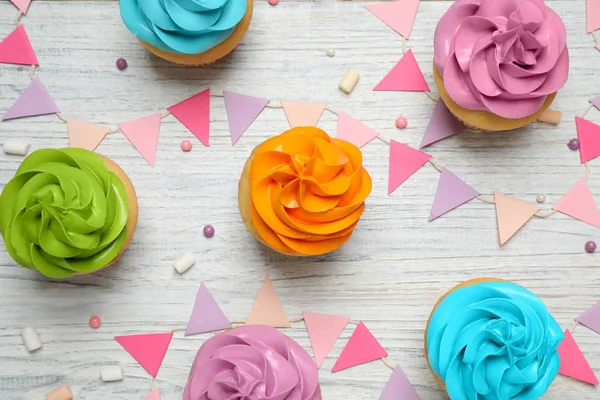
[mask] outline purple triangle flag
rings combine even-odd
[[[195,304],[185,332],[185,336],[188,336],[202,333],[218,331],[232,328],[231,324],[209,291],[203,281],[197,293]]]
[[[440,177],[429,220],[431,221],[446,213],[471,200],[480,194],[469,185],[456,176],[444,167]]]
[[[379,400],[420,400],[420,398],[400,367],[401,366],[397,366],[387,384]]]
[[[600,334],[600,302],[592,307],[576,318],[577,322],[585,326],[599,334]]]
[[[30,84],[3,117],[2,120],[6,120],[32,116],[36,116],[57,113],[61,112],[48,93],[45,87],[39,78],[35,77]]]
[[[420,149],[447,138],[453,136],[466,130],[466,127],[451,114],[446,107],[443,101],[440,98],[437,102],[432,115],[421,144]]]
[[[600,109],[600,96],[598,96],[594,98],[589,101],[598,109]]]
[[[224,91],[224,98],[230,131],[232,145],[234,145],[267,105],[270,100],[254,97],[232,92]]]

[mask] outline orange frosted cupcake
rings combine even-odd
[[[321,129],[314,127],[297,127],[267,140],[255,148],[246,163],[240,180],[238,198],[241,215],[248,230],[257,240],[280,253],[302,256],[325,254],[338,248],[349,239],[365,208],[364,202],[370,193],[372,186],[371,178],[363,166],[361,151],[351,143],[331,137]]]

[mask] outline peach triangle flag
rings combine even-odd
[[[523,227],[540,208],[497,192],[494,192],[494,197],[500,246],[504,245],[512,236]]]
[[[38,61],[27,34],[23,25],[18,25],[0,44],[0,63],[27,65],[39,65]]]
[[[210,88],[199,93],[168,108],[168,111],[180,121],[187,128],[207,147],[209,146],[210,126]]]
[[[309,337],[317,366],[320,368],[326,357],[333,347],[335,343],[349,322],[351,318],[331,315],[313,313],[304,311],[303,316]]]
[[[586,5],[587,27],[587,33],[590,33],[596,30],[600,29],[600,0],[586,0]]]
[[[278,328],[290,328],[291,326],[288,318],[281,304],[270,279],[268,275],[267,275],[264,280],[263,284],[256,298],[246,324],[249,325],[266,325]]]
[[[559,345],[557,349],[560,359],[560,363],[559,374],[573,378],[577,380],[595,385],[599,384],[598,380],[574,339],[570,331],[566,329],[564,340]]]
[[[387,353],[364,324],[363,322],[360,322],[342,352],[340,356],[333,367],[332,372],[336,372],[362,364],[389,356]]]
[[[600,212],[597,207],[585,179],[581,179],[578,183],[573,186],[559,201],[553,208],[559,212],[594,226],[600,228]]]
[[[142,399],[143,400],[160,400],[159,388],[152,391],[152,392]]]
[[[397,1],[375,4],[365,6],[366,9],[395,31],[407,39],[409,38],[418,9],[420,0],[400,0]]]
[[[160,114],[156,114],[150,116],[119,124],[119,127],[127,138],[152,167],[154,165],[162,115]]]
[[[174,333],[170,332],[168,333],[132,335],[124,336],[115,336],[115,340],[152,376],[156,377]]]
[[[429,92],[430,89],[423,75],[411,50],[408,50],[404,56],[400,60],[390,71],[377,85],[372,91],[402,91],[425,92]]]
[[[109,128],[66,117],[70,147],[82,148],[93,152],[105,137],[109,131]]]
[[[580,157],[581,163],[587,162],[599,156],[600,156],[600,126],[582,118],[576,116],[576,125],[578,137],[580,144]]]
[[[388,187],[388,195],[389,195],[425,164],[431,157],[430,155],[410,147],[404,144],[391,140],[390,143],[389,168]]]
[[[361,122],[340,111],[337,126],[337,138],[351,143],[360,148],[368,143],[379,135],[377,131],[367,126]]]
[[[289,123],[292,128],[300,126],[316,126],[326,106],[325,103],[294,102],[291,101],[280,101]]]

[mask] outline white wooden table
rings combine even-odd
[[[2,246],[0,253],[0,397],[4,400],[40,400],[48,390],[68,381],[78,400],[139,400],[150,390],[146,372],[113,340],[113,335],[160,332],[186,323],[200,282],[204,280],[230,319],[245,319],[266,272],[271,276],[290,319],[308,311],[345,315],[364,321],[395,362],[399,362],[422,399],[445,399],[427,368],[423,352],[423,333],[429,312],[440,295],[461,280],[489,275],[512,280],[540,294],[563,328],[570,328],[575,317],[598,300],[599,257],[582,251],[585,241],[599,238],[597,229],[558,214],[546,220],[534,219],[503,248],[498,247],[494,206],[474,201],[433,222],[427,222],[439,174],[430,167],[423,168],[391,196],[387,196],[388,146],[378,140],[364,147],[365,164],[375,181],[366,212],[349,244],[330,256],[307,259],[285,258],[261,247],[245,230],[237,211],[237,183],[244,161],[255,144],[288,128],[283,110],[266,109],[234,148],[230,142],[223,100],[213,98],[211,114],[211,148],[203,148],[180,123],[171,118],[163,120],[155,169],[151,168],[121,134],[110,135],[97,150],[117,161],[132,178],[139,196],[140,220],[132,245],[119,264],[101,273],[55,282],[15,265]],[[434,105],[423,93],[372,92],[373,87],[401,57],[401,38],[362,7],[364,3],[286,1],[273,8],[264,1],[256,2],[253,23],[244,41],[231,56],[207,68],[181,68],[151,56],[122,25],[117,1],[35,1],[23,20],[41,65],[39,73],[64,115],[110,126],[157,112],[207,87],[219,92],[225,89],[277,100],[322,101],[355,117],[389,137],[418,147]],[[585,30],[585,1],[549,1],[566,22],[571,60],[570,80],[553,105],[565,113],[559,127],[536,124],[515,133],[463,134],[430,147],[433,157],[483,193],[498,191],[533,203],[537,194],[546,194],[549,207],[584,174],[577,155],[565,146],[575,134],[574,116],[585,109],[588,99],[600,93],[600,85],[594,77],[600,58]],[[391,373],[380,361],[334,374],[329,372],[352,330],[350,325],[324,364],[320,378],[325,400],[377,399]],[[185,338],[177,332],[156,381],[164,399],[179,399],[195,352],[208,335]],[[12,137],[31,142],[34,148],[68,146],[66,126],[53,115],[0,123],[0,143]],[[433,27],[451,2],[423,0],[409,41],[429,83],[433,86],[431,70]],[[29,69],[0,64],[0,110],[7,110],[29,82]],[[546,399],[593,399],[599,396],[596,388],[558,376]],[[580,326],[574,335],[593,368],[600,374],[600,336]],[[20,341],[21,328],[36,325],[45,347],[35,354],[28,354]],[[337,82],[349,66],[359,70],[362,78],[351,96],[337,90]],[[173,272],[172,262],[180,253],[197,252],[199,263],[182,277]],[[99,369],[120,363],[127,373],[124,381],[108,385],[99,381]],[[0,154],[0,189],[12,177],[22,158]],[[0,38],[14,29],[14,7],[4,0],[0,4]],[[309,341],[302,323],[285,332],[309,350]],[[600,168],[595,161],[589,182],[593,192],[599,195]],[[326,113],[319,125],[335,134],[336,116]],[[401,132],[393,126],[396,116],[406,115],[410,126]],[[196,143],[192,153],[181,153],[179,143],[187,137]],[[93,313],[102,317],[103,327],[92,331],[87,322]],[[207,240],[201,235],[204,224],[214,224],[216,237]],[[121,73],[113,65],[118,57],[126,57],[130,67]],[[600,112],[592,110],[587,118],[600,123]],[[329,47],[337,51],[333,59],[324,54]]]

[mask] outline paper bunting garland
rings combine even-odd
[[[583,325],[597,333],[600,334],[600,301],[593,306],[582,314],[576,318],[577,322]]]
[[[161,400],[160,398],[159,389],[156,389],[153,391],[141,400]]]
[[[6,120],[32,116],[37,116],[57,113],[61,112],[48,93],[45,87],[39,78],[40,77],[35,77],[29,85],[9,110],[5,114],[2,119]]]
[[[336,372],[389,356],[387,353],[364,324],[363,322],[360,322],[347,343],[340,356],[333,367],[332,372]]]
[[[436,104],[431,118],[426,130],[420,146],[421,149],[437,142],[465,131],[466,127],[449,112],[443,101],[439,99]]]
[[[313,313],[304,311],[303,315],[316,363],[319,368],[323,365],[322,364],[349,322],[350,318],[331,315]]]
[[[23,25],[18,25],[0,44],[0,63],[24,65],[39,65],[38,61],[27,34]]]
[[[600,96],[598,96],[590,100],[590,104],[591,103],[598,109],[600,109]]]
[[[160,114],[157,114],[127,122],[118,125],[124,134],[131,143],[146,160],[151,166],[154,166],[162,115]]]
[[[337,126],[337,138],[347,141],[358,147],[362,147],[378,136],[378,132],[359,121],[340,111]]]
[[[421,400],[410,382],[402,370],[400,366],[396,366],[393,373],[388,382],[379,400]]]
[[[600,228],[600,212],[597,207],[585,179],[581,179],[578,183],[573,186],[559,201],[553,208],[555,210],[571,217],[587,223],[593,226]]]
[[[292,128],[300,126],[316,126],[327,104],[323,103],[293,102],[293,101],[280,101],[289,123]]]
[[[70,118],[66,118],[67,127],[70,147],[82,148],[93,152],[109,132],[109,128]]]
[[[438,185],[429,219],[431,221],[448,212],[471,200],[479,195],[477,191],[445,168],[444,168],[441,173]]]
[[[197,294],[194,306],[185,332],[185,336],[224,330],[232,328],[231,324],[209,291],[204,282],[202,282]]]
[[[600,0],[586,0],[586,11],[587,29],[587,33],[590,33],[596,30],[600,29]]]
[[[390,143],[389,169],[388,186],[388,195],[389,195],[425,164],[431,157],[431,156],[401,143],[391,140]]]
[[[291,326],[288,318],[281,304],[270,279],[268,275],[267,275],[264,280],[263,284],[256,298],[246,324],[249,325],[266,325],[278,328],[290,328]]]
[[[199,93],[168,108],[168,110],[176,118],[207,147],[209,146],[210,130],[210,88]]]
[[[539,207],[535,206],[499,193],[495,192],[494,197],[500,246],[504,245],[508,240],[528,222],[539,209]]]
[[[418,9],[420,0],[400,0],[391,2],[368,5],[364,7],[383,22],[395,31],[407,39],[409,38]]]
[[[161,365],[174,333],[170,332],[168,333],[132,335],[126,336],[116,336],[114,339],[151,375],[155,378]]]
[[[570,331],[566,330],[564,333],[565,337],[558,347],[558,353],[560,357],[560,363],[559,374],[573,378],[577,380],[595,385],[599,384],[598,380],[595,375],[574,339]]]
[[[576,116],[576,121],[577,133],[580,144],[580,157],[581,163],[587,162],[599,156],[600,156],[600,126],[582,118]]]
[[[419,67],[412,51],[413,50],[408,50],[404,56],[400,60],[390,71],[377,85],[372,91],[402,91],[425,92],[431,91]]]
[[[24,14],[26,14],[28,10],[31,0],[9,0]]]
[[[249,96],[232,92],[224,91],[224,99],[226,111],[227,113],[232,145],[235,145],[238,140],[263,110],[269,102],[269,100]]]

